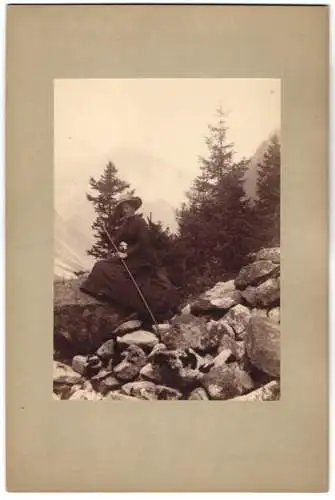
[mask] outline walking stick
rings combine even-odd
[[[157,334],[159,333],[159,329],[158,324],[145,298],[142,292],[136,282],[134,278],[125,261],[120,257],[119,257],[125,269],[132,281],[141,299],[150,315],[150,316],[153,321],[155,325],[157,330]],[[106,234],[113,247],[117,254],[118,256],[119,252],[119,251],[115,244],[106,227],[105,223],[103,223],[103,227]]]

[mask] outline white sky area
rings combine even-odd
[[[99,177],[109,160],[115,163],[121,178],[128,181],[145,202],[163,200],[175,207],[179,206],[192,182],[199,172],[198,155],[206,155],[207,150],[204,139],[208,132],[207,125],[216,121],[215,111],[220,106],[227,112],[228,140],[234,142],[237,159],[252,156],[260,143],[266,139],[273,130],[280,129],[280,79],[138,79],[87,79],[55,80],[54,91],[54,147],[55,209],[65,215],[80,192],[84,198],[87,189],[89,176]]]

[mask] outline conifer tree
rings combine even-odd
[[[276,246],[280,244],[280,173],[281,159],[280,142],[277,135],[273,135],[267,150],[262,161],[258,166],[257,191],[257,200],[255,208],[257,219],[258,230],[259,232],[258,237],[260,241],[260,246]]]
[[[98,180],[91,177],[89,183],[91,188],[95,194],[86,194],[87,198],[93,205],[96,213],[96,217],[91,227],[94,233],[95,241],[90,250],[87,251],[88,254],[98,259],[106,257],[111,249],[111,244],[104,230],[103,225],[105,224],[111,234],[115,229],[116,222],[113,218],[114,209],[120,195],[126,194],[133,195],[135,190],[129,190],[130,185],[118,177],[118,171],[112,162],[109,162],[105,168],[103,173]]]
[[[252,236],[253,230],[251,218],[251,208],[245,196],[244,185],[244,177],[247,166],[249,160],[244,159],[238,162],[234,161],[234,146],[227,141],[227,127],[224,114],[220,108],[218,112],[218,124],[209,126],[209,134],[206,140],[208,151],[207,157],[200,157],[200,172],[187,195],[187,201],[176,214],[179,226],[179,236],[184,245],[187,272],[191,281],[195,278],[202,283],[220,280],[228,273],[238,269],[243,265],[244,259],[252,247]]]

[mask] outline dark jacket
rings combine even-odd
[[[150,243],[150,236],[148,226],[141,214],[140,215],[136,214],[122,220],[120,225],[113,235],[113,240],[117,247],[122,241],[126,242],[128,246],[126,252],[128,256],[126,260],[127,264],[134,268],[146,266],[157,267],[157,257],[155,252]]]

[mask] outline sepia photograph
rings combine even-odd
[[[132,79],[54,79],[53,111],[54,119],[54,190],[53,395],[54,400],[178,401],[185,400],[250,402],[280,401],[280,211],[281,135],[281,79],[252,78],[138,78]]]

